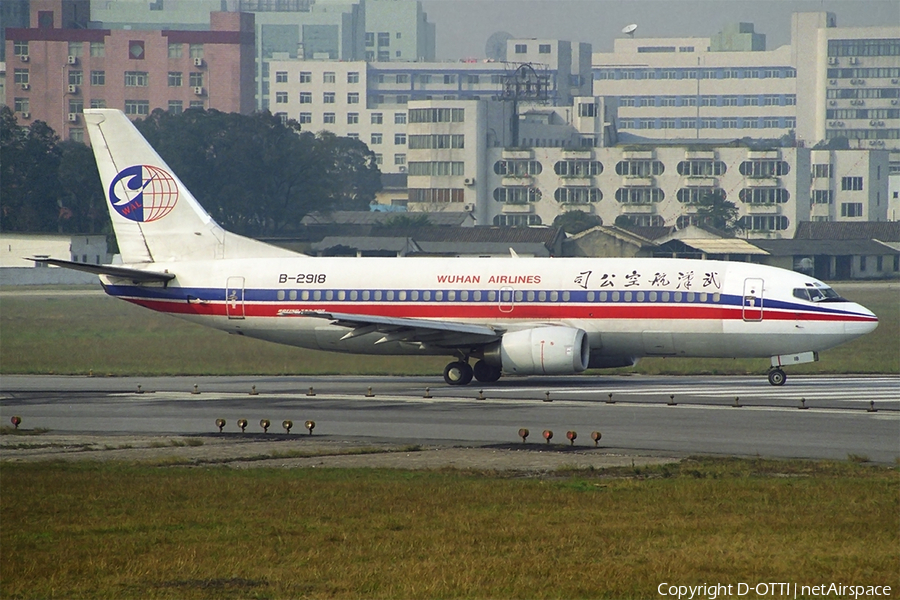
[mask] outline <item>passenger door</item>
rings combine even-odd
[[[245,319],[244,304],[244,277],[234,276],[227,279],[225,298],[226,306],[226,313],[229,319]]]
[[[742,310],[742,317],[744,321],[762,321],[764,311],[763,307],[764,301],[763,293],[764,289],[763,287],[764,283],[762,279],[754,278],[746,278],[744,284],[744,288]]]

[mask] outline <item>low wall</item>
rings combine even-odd
[[[97,275],[68,269],[53,267],[5,267],[0,269],[0,285],[7,286],[38,285],[99,285],[99,279]]]

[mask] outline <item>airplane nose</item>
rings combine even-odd
[[[859,336],[867,334],[875,330],[878,326],[878,317],[871,311],[862,305],[854,304],[851,310],[862,318],[862,319],[845,323],[845,332],[855,336]]]

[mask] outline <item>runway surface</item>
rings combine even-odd
[[[591,431],[602,432],[601,446],[608,452],[639,454],[694,454],[845,459],[852,454],[889,464],[900,458],[900,377],[790,377],[785,387],[771,387],[763,377],[695,377],[627,376],[505,379],[486,386],[449,387],[435,377],[187,377],[125,378],[30,376],[0,377],[0,420],[7,425],[14,414],[23,418],[22,428],[47,428],[55,432],[170,434],[195,435],[216,432],[215,419],[226,419],[226,432],[237,433],[237,419],[249,420],[248,432],[260,433],[259,419],[270,419],[274,433],[285,418],[295,422],[295,435],[306,419],[316,421],[315,435],[339,439],[368,439],[427,444],[474,445],[506,444],[520,441],[516,432],[524,426],[532,432],[528,442],[542,442],[541,431],[553,430],[553,442],[568,444],[565,435],[570,429],[578,433],[576,445],[593,447]]]

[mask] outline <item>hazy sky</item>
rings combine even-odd
[[[471,57],[483,58],[487,38],[496,31],[505,31],[516,37],[538,37],[592,43],[595,51],[611,51],[614,39],[622,35],[621,29],[632,22],[640,25],[635,37],[709,37],[719,32],[727,22],[754,22],[756,32],[766,34],[768,50],[790,43],[790,21],[792,12],[830,11],[837,14],[837,26],[900,26],[900,3],[896,0],[421,0],[429,21],[436,24],[438,60]]]

